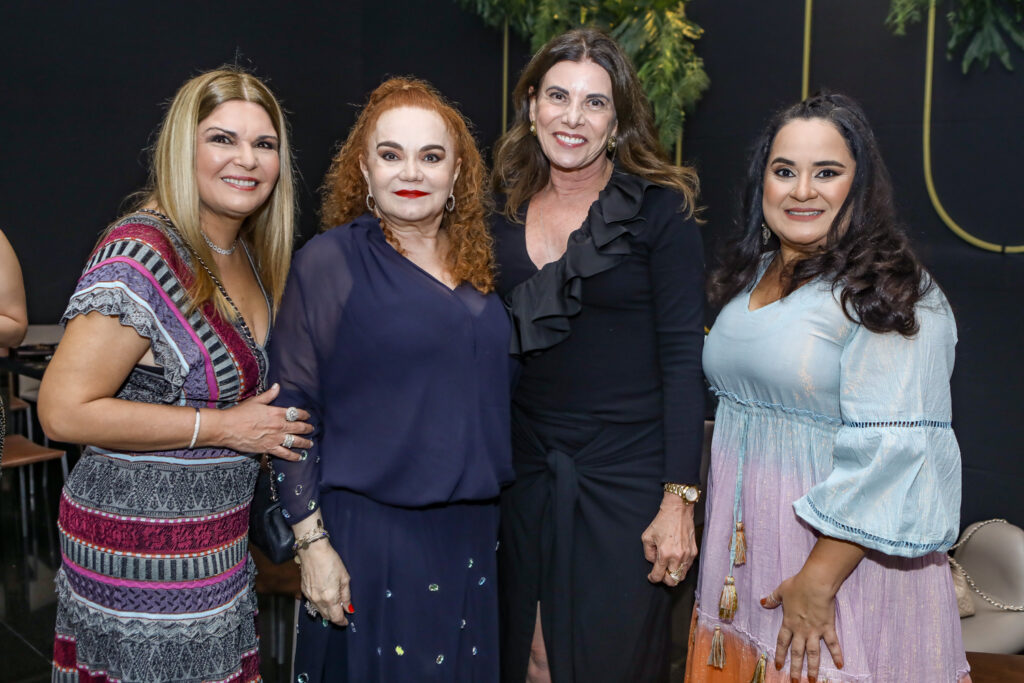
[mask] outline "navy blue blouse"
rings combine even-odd
[[[301,407],[311,412],[314,445],[303,462],[274,461],[286,516],[293,524],[318,509],[321,489],[341,488],[360,493],[380,503],[408,507],[493,498],[512,477],[509,422],[512,367],[508,353],[512,325],[497,294],[484,295],[466,282],[451,290],[387,244],[376,218],[367,214],[315,237],[296,253],[273,334],[270,352],[271,379],[282,386],[276,405]]]

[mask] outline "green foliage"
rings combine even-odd
[[[696,54],[695,43],[703,35],[703,29],[685,16],[687,0],[459,0],[460,5],[478,13],[489,26],[503,27],[505,21],[536,50],[553,37],[568,30],[583,26],[597,27],[606,31],[620,43],[638,69],[638,75],[652,106],[662,142],[667,149],[671,149],[682,129],[686,111],[691,111],[710,83],[701,58]]]
[[[522,37],[527,38],[533,33],[533,22],[537,0],[457,0],[459,5],[479,15],[487,26],[502,30],[507,20],[510,28]]]
[[[965,46],[962,64],[963,73],[967,73],[973,61],[978,61],[984,69],[988,69],[992,55],[996,55],[1007,70],[1013,70],[1009,48],[1000,29],[1020,48],[1024,48],[1024,0],[959,0],[955,9],[947,15],[952,28],[951,38],[947,46],[947,57],[952,58],[953,51]]]
[[[906,36],[906,25],[922,21],[923,14],[927,11],[930,0],[892,0],[888,16],[885,21],[886,25],[896,36]]]
[[[1024,0],[952,0],[953,7],[946,15],[951,27],[951,36],[947,46],[947,58],[952,60],[956,51],[963,49],[962,69],[965,75],[976,60],[987,71],[992,57],[996,56],[1007,70],[1013,70],[1010,54],[1010,48],[1003,33],[1020,48],[1024,50]],[[932,0],[892,0],[885,24],[897,35],[905,35],[907,24],[919,22]]]

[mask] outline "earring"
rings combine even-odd
[[[445,208],[449,213],[455,210],[456,201],[453,193],[450,194],[445,204]]]
[[[376,215],[376,203],[372,193],[367,193],[365,202],[368,210],[371,214]]]
[[[537,131],[535,123],[531,121],[529,129],[531,135],[535,136],[536,138],[537,132]]]
[[[617,145],[617,138],[613,135],[608,138],[606,146],[608,153],[614,153],[616,149]]]
[[[762,241],[762,245],[767,245],[768,242],[772,234],[770,230],[765,221],[762,221],[762,229],[761,233]]]

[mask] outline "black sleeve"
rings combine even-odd
[[[662,377],[665,453],[663,481],[690,484],[698,484],[703,436],[704,390],[702,366],[702,351],[704,339],[704,266],[701,234],[696,221],[680,212],[683,196],[660,187],[649,191],[645,198],[653,303],[659,363]]]

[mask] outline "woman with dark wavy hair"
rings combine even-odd
[[[708,512],[687,675],[687,681],[969,681],[951,575],[943,552],[957,539],[960,497],[960,454],[951,425],[950,380],[957,327],[944,295],[913,254],[895,216],[891,184],[874,136],[860,105],[842,95],[823,92],[776,114],[757,142],[749,165],[740,232],[724,242],[721,263],[711,276],[711,301],[723,306],[704,347],[704,370],[719,399],[708,488]]]
[[[307,614],[300,619],[295,664],[297,680],[364,683],[402,681],[494,681],[498,675],[497,573],[498,491],[511,478],[509,420],[511,369],[507,351],[512,326],[494,288],[490,237],[486,225],[486,171],[464,118],[431,85],[419,80],[395,77],[376,88],[333,162],[323,185],[323,231],[296,254],[275,330],[271,355],[273,375],[282,385],[278,404],[308,408],[317,431],[302,462],[276,464],[281,500],[294,531]]]
[[[703,247],[693,212],[697,185],[694,170],[669,164],[657,139],[651,111],[633,67],[619,45],[598,30],[579,29],[554,38],[531,59],[514,90],[516,121],[495,149],[494,186],[507,200],[494,226],[499,272],[497,287],[509,305],[517,327],[514,351],[522,358],[522,373],[513,400],[513,456],[517,479],[502,497],[503,678],[512,683],[555,681],[668,681],[671,590],[681,581],[696,556],[692,505],[697,499],[704,402],[700,358],[703,335]]]

